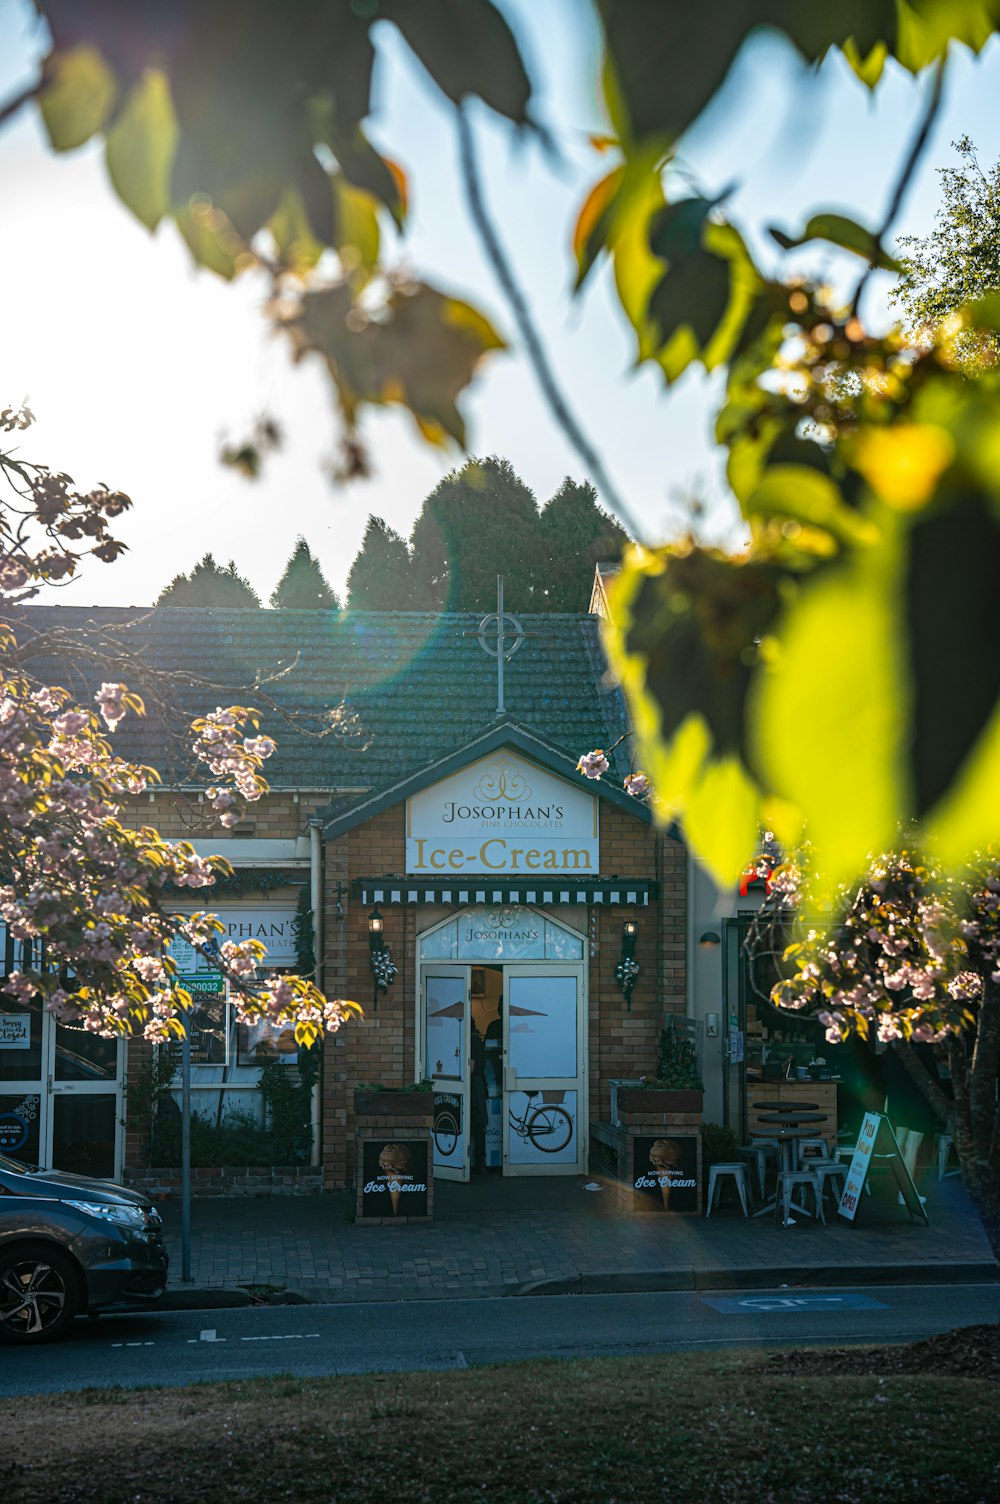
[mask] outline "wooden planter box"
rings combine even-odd
[[[624,1084],[616,1089],[618,1183],[622,1210],[639,1213],[699,1215],[703,1207],[701,1124],[704,1093],[696,1089],[645,1089]]]
[[[356,1131],[356,1222],[360,1225],[402,1225],[433,1220],[432,1138],[434,1102],[433,1092],[355,1091]]]
[[[354,1098],[356,1116],[372,1116],[411,1119],[425,1117],[433,1119],[433,1092],[415,1092],[383,1091],[374,1092],[355,1090]]]
[[[645,1117],[649,1115],[697,1114],[700,1118],[703,1110],[704,1091],[694,1089],[682,1089],[674,1090],[619,1087],[617,1095],[618,1114],[639,1114]]]

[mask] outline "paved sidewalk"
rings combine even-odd
[[[346,1193],[313,1198],[203,1199],[192,1206],[192,1278],[196,1304],[207,1293],[271,1286],[320,1301],[358,1301],[540,1293],[720,1287],[757,1284],[994,1279],[1000,1273],[980,1223],[957,1179],[927,1186],[929,1228],[913,1223],[902,1207],[866,1199],[855,1227],[830,1214],[826,1228],[804,1217],[786,1229],[765,1218],[750,1221],[728,1207],[709,1219],[652,1212],[626,1216],[617,1211],[616,1188],[587,1179],[518,1180],[487,1176],[468,1184],[436,1183],[434,1223],[362,1228],[353,1224],[353,1197]],[[161,1206],[171,1251],[170,1300],[182,1298],[179,1203]]]

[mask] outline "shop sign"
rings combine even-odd
[[[851,1221],[855,1218],[874,1155],[883,1167],[891,1169],[904,1204],[911,1215],[919,1215],[926,1225],[929,1219],[898,1146],[895,1135],[887,1117],[883,1114],[868,1112],[864,1117],[845,1183],[838,1210],[839,1215]]]
[[[0,1114],[0,1152],[13,1153],[24,1146],[28,1138],[28,1125],[24,1119],[14,1113],[9,1112]]]
[[[697,1153],[699,1138],[694,1134],[675,1136],[641,1136],[632,1139],[634,1190],[654,1207],[665,1212],[696,1212],[698,1208]]]
[[[428,1140],[424,1139],[399,1142],[385,1140],[361,1140],[363,1176],[362,1217],[412,1218],[428,1216]]]
[[[596,874],[599,870],[598,801],[595,796],[510,753],[504,752],[479,760],[413,796],[407,801],[406,868],[407,874],[507,874],[564,875]]]
[[[178,985],[194,994],[223,994],[227,986],[224,977],[216,971],[196,974],[177,974],[175,979]]]
[[[31,1015],[27,1012],[16,1014],[0,1014],[0,1048],[14,1050],[30,1048],[30,1025]]]
[[[216,936],[220,943],[230,941],[259,940],[267,949],[263,964],[272,967],[294,967],[298,963],[295,929],[297,915],[294,909],[261,906],[245,907],[221,906],[213,909],[209,896],[205,906],[223,923],[223,931]],[[209,965],[187,941],[179,936],[170,943],[169,952],[181,972],[187,975],[211,971]]]

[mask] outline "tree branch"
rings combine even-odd
[[[906,192],[927,142],[942,101],[946,57],[943,53],[935,65],[932,85],[924,115],[898,179],[888,208],[880,228],[877,233],[871,260],[861,276],[852,300],[851,311],[856,314],[866,285],[901,205]]]
[[[599,456],[583,433],[560,390],[526,301],[488,212],[482,190],[471,125],[466,106],[456,109],[463,180],[470,213],[484,249],[507,301],[540,385],[556,422],[586,467],[606,501],[636,540],[640,540],[642,530],[612,483]]]
[[[37,80],[20,94],[16,96],[0,107],[0,128],[27,103],[37,95],[41,87],[41,80]]]

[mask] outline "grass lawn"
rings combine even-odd
[[[661,1500],[829,1504],[994,1503],[1000,1496],[996,1383],[935,1375],[782,1374],[762,1355],[703,1353],[636,1358],[529,1362],[454,1372],[305,1380],[271,1379],[144,1391],[106,1390],[8,1401],[0,1457],[1,1504],[144,1504],[148,1501],[213,1501],[398,1504],[483,1500],[496,1504],[646,1504]]]

